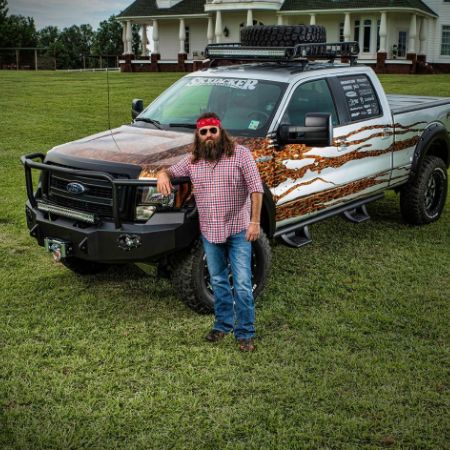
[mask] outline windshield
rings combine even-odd
[[[205,112],[214,112],[220,117],[223,127],[232,134],[239,136],[264,136],[268,128],[287,85],[283,83],[262,80],[218,77],[184,77],[166,91],[141,113],[137,118],[157,120],[163,128],[194,128],[197,118]]]

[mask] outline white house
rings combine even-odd
[[[360,47],[359,61],[373,66],[380,72],[422,72],[430,70],[430,66],[437,71],[450,72],[450,0],[264,0],[135,0],[131,5],[119,14],[118,19],[123,25],[124,56],[121,65],[123,71],[159,71],[172,70],[189,71],[200,67],[205,46],[209,43],[239,42],[240,30],[243,26],[259,24],[268,25],[319,24],[326,27],[328,41],[359,41]],[[133,55],[131,48],[131,24],[137,24],[141,27],[143,43],[152,38],[154,51],[149,56],[147,46],[142,46],[141,55]],[[151,36],[147,35],[150,27]]]

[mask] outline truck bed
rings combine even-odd
[[[405,95],[397,95],[387,94],[387,99],[393,114],[405,113],[429,108],[437,106],[441,106],[446,104],[450,105],[450,98],[442,97],[427,96]]]

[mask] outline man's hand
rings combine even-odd
[[[247,228],[246,239],[249,241],[255,241],[259,238],[260,234],[260,225],[256,223],[250,223],[248,229]]]
[[[157,175],[157,190],[165,196],[167,196],[172,192],[173,188],[170,178],[166,170],[161,170]]]

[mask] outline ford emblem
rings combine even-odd
[[[83,194],[87,189],[82,184],[75,182],[71,182],[66,185],[66,190],[70,193],[78,195]]]

